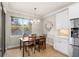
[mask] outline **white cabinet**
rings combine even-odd
[[[79,3],[76,3],[70,6],[69,7],[69,17],[70,19],[75,18],[79,18]]]
[[[69,28],[70,26],[70,20],[68,18],[68,10],[65,10],[57,14],[56,15],[56,28],[58,29],[64,27],[62,28],[66,27],[64,28]]]
[[[56,29],[57,29],[54,41],[54,49],[58,50],[58,51],[63,53],[67,55],[69,55],[68,48],[69,48],[68,45],[69,45],[68,40],[68,36],[58,35],[57,33],[59,29],[62,30],[63,28],[68,29],[70,29],[71,23],[70,25],[70,20],[68,18],[68,9],[64,10],[56,14]],[[68,31],[68,33],[69,33],[69,32]]]
[[[55,49],[60,52],[61,52],[67,55],[69,54],[68,51],[68,39],[57,37],[56,37],[54,41],[54,49]]]

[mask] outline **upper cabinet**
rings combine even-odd
[[[79,18],[79,3],[76,3],[70,6],[69,7],[69,19],[75,18]]]
[[[70,22],[68,18],[68,10],[65,10],[57,14],[56,15],[56,27],[57,29],[64,28],[69,28],[70,24]]]

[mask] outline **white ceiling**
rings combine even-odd
[[[44,16],[49,13],[52,12],[53,12],[64,7],[69,5],[73,3],[71,2],[8,2],[8,9],[21,12],[28,13],[31,15],[34,14],[34,8],[38,8],[37,9],[36,13],[40,16]]]

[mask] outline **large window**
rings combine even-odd
[[[29,34],[27,35],[31,34],[32,30],[32,27],[31,20],[29,19],[20,18],[11,16],[11,33],[12,35],[16,35]]]

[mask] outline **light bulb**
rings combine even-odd
[[[41,20],[37,20],[38,24],[40,21]]]

